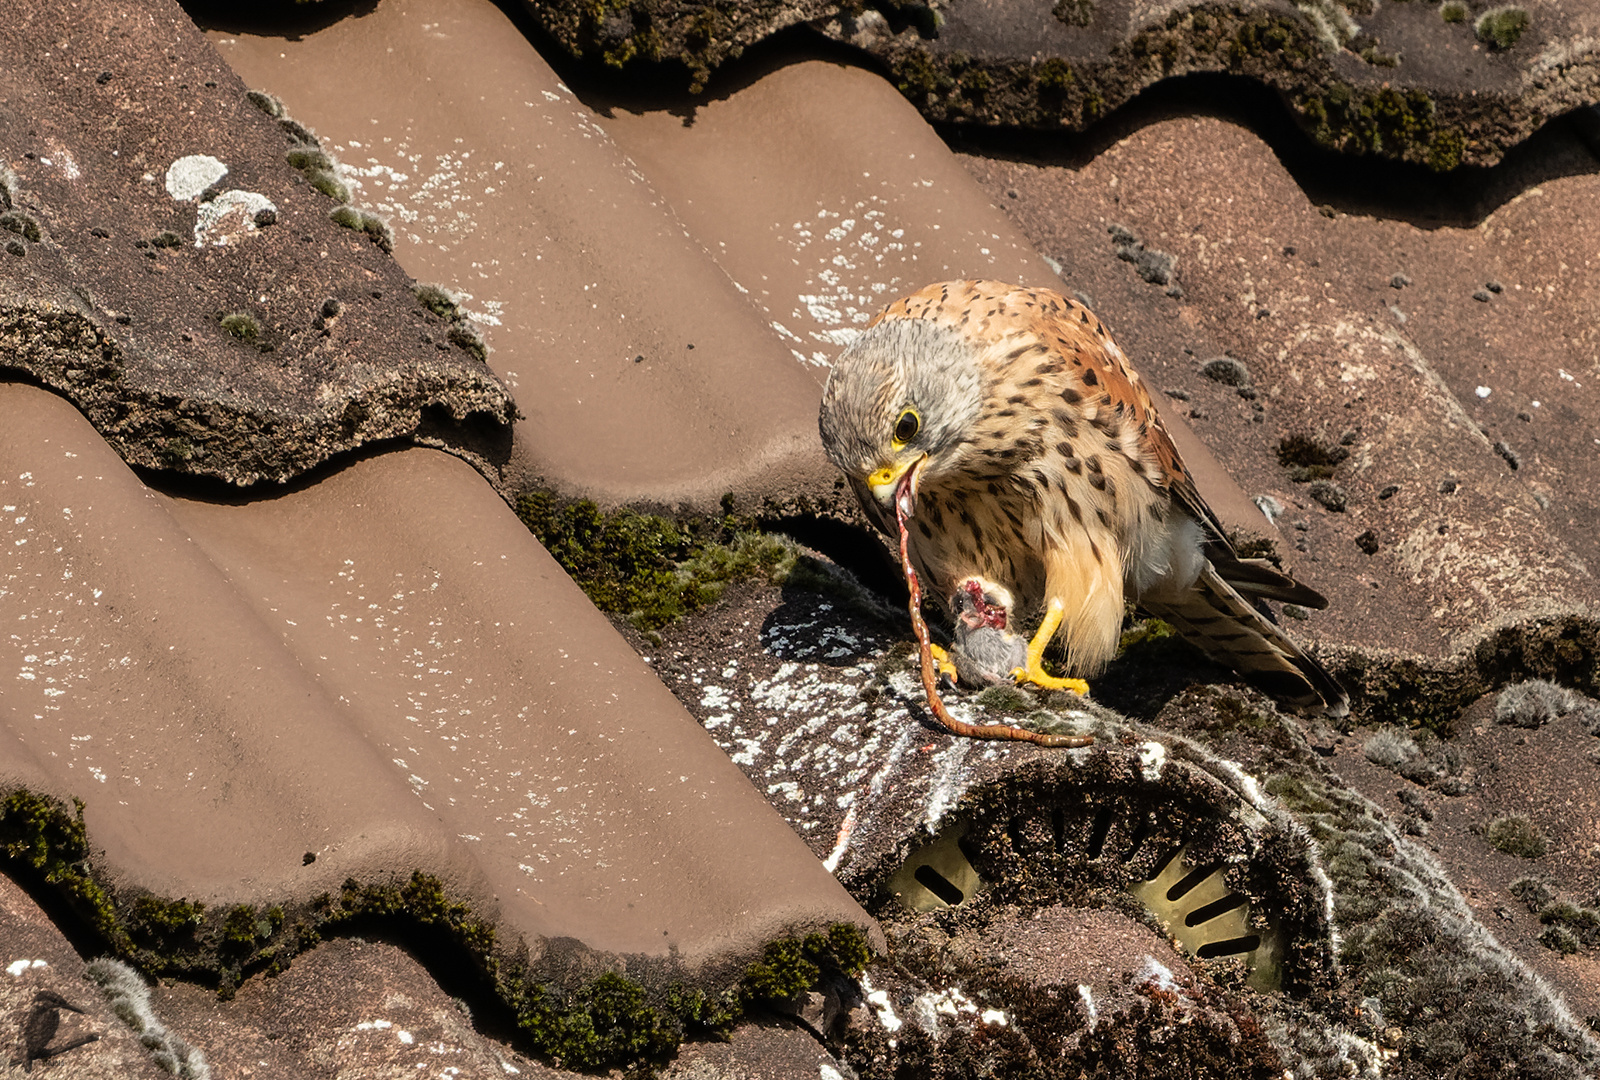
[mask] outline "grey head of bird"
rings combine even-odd
[[[824,389],[818,423],[824,448],[833,463],[885,508],[892,507],[906,473],[924,485],[960,469],[982,408],[983,376],[973,349],[965,339],[945,326],[920,318],[886,318],[866,330],[838,357]]]

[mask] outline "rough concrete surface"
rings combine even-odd
[[[288,479],[340,452],[375,441],[405,438],[453,448],[494,477],[506,454],[505,426],[514,411],[502,385],[475,355],[446,339],[449,328],[418,304],[405,273],[365,235],[329,220],[335,201],[317,192],[284,158],[294,141],[246,97],[246,90],[175,3],[98,4],[88,11],[28,3],[0,20],[0,49],[29,61],[0,69],[0,201],[6,258],[0,262],[0,368],[35,379],[73,400],[125,459],[136,465],[220,478],[239,485]]]
[[[927,3],[855,5],[786,4],[713,5],[643,2],[603,5],[527,0],[527,7],[541,27],[576,57],[623,68],[662,61],[684,65],[692,89],[704,88],[709,71],[775,32],[799,23],[861,50],[886,68],[898,88],[929,120],[976,125],[1083,131],[1157,82],[1192,74],[1223,74],[1276,90],[1304,130],[1323,145],[1351,153],[1380,155],[1446,170],[1465,164],[1489,166],[1555,116],[1600,100],[1592,7],[1536,0],[1513,8],[1524,18],[1482,25],[1490,4],[1461,4],[1460,17],[1446,17],[1449,5],[1361,0],[1252,0],[1202,3],[1131,0],[931,0]]]

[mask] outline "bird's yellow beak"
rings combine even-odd
[[[883,467],[868,475],[866,482],[874,497],[884,506],[893,506],[897,496],[904,489],[914,504],[916,492],[916,481],[920,472],[920,467],[927,458],[926,453],[917,457],[901,461]],[[902,480],[909,469],[911,475],[907,484],[902,485]]]

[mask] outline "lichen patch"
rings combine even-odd
[[[258,221],[265,212],[276,216],[277,208],[273,202],[259,193],[228,189],[213,200],[200,204],[194,229],[195,247],[224,246],[237,243],[242,239],[258,230]]]
[[[179,202],[192,202],[229,173],[228,167],[220,160],[209,155],[189,155],[175,160],[169,167],[165,175],[165,187],[170,197]]]

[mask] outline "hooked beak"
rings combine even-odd
[[[867,485],[878,502],[886,507],[893,506],[908,517],[914,512],[917,490],[917,484],[921,469],[928,455],[924,454],[918,458],[879,469],[867,478]]]

